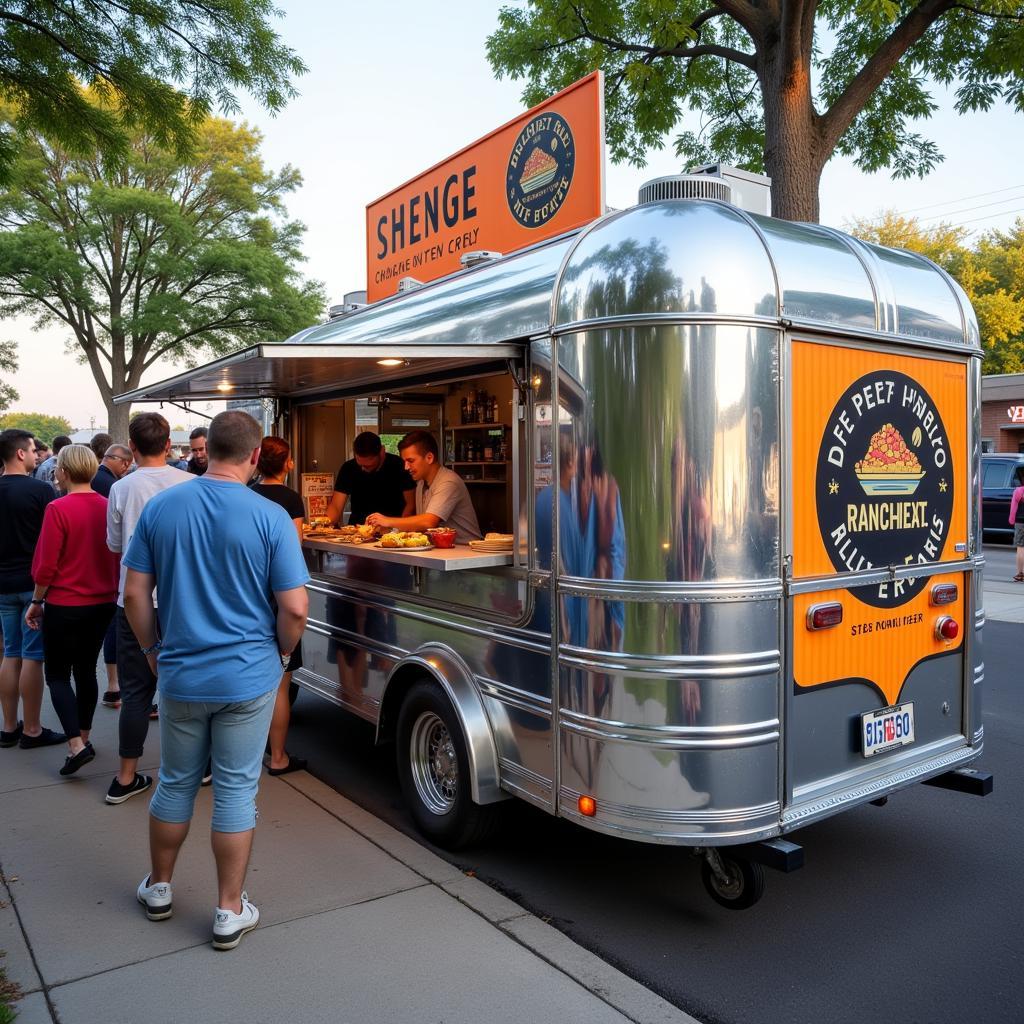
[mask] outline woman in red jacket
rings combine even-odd
[[[67,494],[47,505],[32,565],[35,587],[26,620],[30,628],[43,630],[44,669],[53,704],[68,740],[69,753],[59,774],[69,776],[96,757],[88,738],[98,698],[96,670],[99,651],[114,611],[118,585],[118,559],[106,546],[107,499],[91,490],[91,481],[97,470],[97,459],[89,447],[75,444],[64,447],[57,458],[55,481]]]

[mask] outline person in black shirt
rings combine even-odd
[[[191,456],[187,463],[187,471],[194,475],[204,475],[208,467],[207,438],[208,432],[206,427],[197,427],[189,434]]]
[[[114,483],[127,473],[133,462],[133,455],[128,447],[118,444],[111,444],[101,458],[98,470],[91,483],[91,489],[105,497],[109,497],[110,490]]]
[[[40,715],[43,692],[43,648],[41,632],[27,628],[24,617],[33,600],[32,562],[46,507],[56,496],[52,486],[31,476],[36,466],[35,442],[31,433],[17,428],[0,431],[0,460],[4,465],[4,474],[0,478],[0,573],[0,617],[3,631],[4,657],[0,670],[0,702],[3,720],[0,732],[0,747],[34,748],[65,742],[66,737],[40,725]],[[19,696],[22,704],[24,721],[18,719]]]
[[[338,524],[347,501],[351,497],[350,525],[361,525],[369,515],[375,512],[394,517],[402,517],[414,514],[416,485],[404,467],[403,460],[396,455],[386,452],[378,434],[367,431],[357,435],[353,445],[354,458],[344,463],[337,474],[332,497],[326,513],[332,524]]]
[[[284,483],[294,466],[287,440],[274,436],[263,437],[258,465],[262,480],[251,489],[262,496],[282,506],[295,525],[301,545],[304,505],[301,497]],[[301,640],[294,649],[280,682],[270,727],[268,744],[270,754],[269,775],[280,775],[305,769],[307,765],[306,759],[290,755],[285,747],[290,718],[290,693],[292,673],[302,666]]]

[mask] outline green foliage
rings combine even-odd
[[[72,426],[69,420],[63,417],[34,412],[10,412],[0,417],[0,429],[18,428],[30,431],[35,437],[50,444],[55,436],[63,434],[69,436],[72,432]]]
[[[983,367],[985,373],[1024,373],[1024,221],[1019,220],[1009,232],[995,230],[981,235],[971,247],[966,244],[967,230],[944,224],[923,228],[916,219],[903,217],[891,211],[874,220],[857,220],[845,226],[853,235],[875,243],[920,252],[941,266],[957,280],[971,301],[978,319],[985,355]]]
[[[16,343],[10,341],[0,342],[0,372],[6,375],[17,373],[18,367]],[[15,388],[5,380],[0,377],[0,413],[5,412],[11,404],[19,399],[19,394]]]
[[[160,145],[183,156],[192,145],[197,130],[214,109],[227,114],[239,109],[232,90],[245,89],[273,112],[295,93],[289,79],[307,70],[299,58],[282,43],[268,22],[278,13],[270,0],[21,0],[10,0],[0,12],[0,97],[18,109],[17,119],[0,130],[0,184],[7,184],[17,157],[19,132],[40,133],[59,141],[66,150],[83,157],[98,147],[110,158],[129,156],[132,135],[143,129]],[[79,87],[83,82],[107,102],[102,105],[89,102]]]
[[[300,184],[299,172],[288,166],[277,172],[265,168],[259,155],[260,135],[248,126],[208,117],[199,125],[193,153],[186,161],[160,147],[150,135],[136,133],[126,159],[111,160],[102,152],[79,158],[40,135],[27,140],[13,172],[13,187],[0,194],[0,316],[31,315],[37,327],[56,324],[68,334],[70,347],[89,365],[108,410],[110,429],[127,427],[127,409],[111,405],[112,396],[138,386],[143,373],[162,358],[190,363],[202,354],[217,355],[263,340],[278,340],[318,320],[326,302],[321,284],[303,280],[298,273],[303,225],[286,219],[283,199]]]
[[[677,154],[685,164],[722,159],[752,171],[773,173],[783,215],[816,220],[817,204],[792,207],[785,197],[809,180],[815,192],[823,165],[837,151],[868,172],[888,168],[895,177],[924,176],[943,158],[934,144],[912,129],[936,110],[931,90],[935,82],[954,88],[958,112],[985,110],[1002,101],[1024,111],[1024,4],[1019,0],[988,0],[967,6],[911,0],[791,0],[784,4],[739,0],[720,6],[700,0],[527,0],[500,8],[497,29],[487,40],[487,56],[497,75],[526,80],[522,99],[531,105],[599,67],[606,73],[606,134],[612,160],[643,166],[648,149],[661,147],[672,131]],[[697,112],[698,129],[680,130],[685,111]]]

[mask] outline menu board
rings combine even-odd
[[[334,488],[334,479],[331,474],[303,473],[301,477],[301,495],[305,504],[307,520],[319,516],[325,516]]]

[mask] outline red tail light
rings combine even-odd
[[[948,616],[943,616],[937,621],[935,631],[937,639],[948,641],[955,640],[959,634],[959,626],[956,620]]]
[[[843,608],[839,602],[814,605],[807,611],[807,629],[812,630],[817,630],[829,628],[839,625],[843,619]]]

